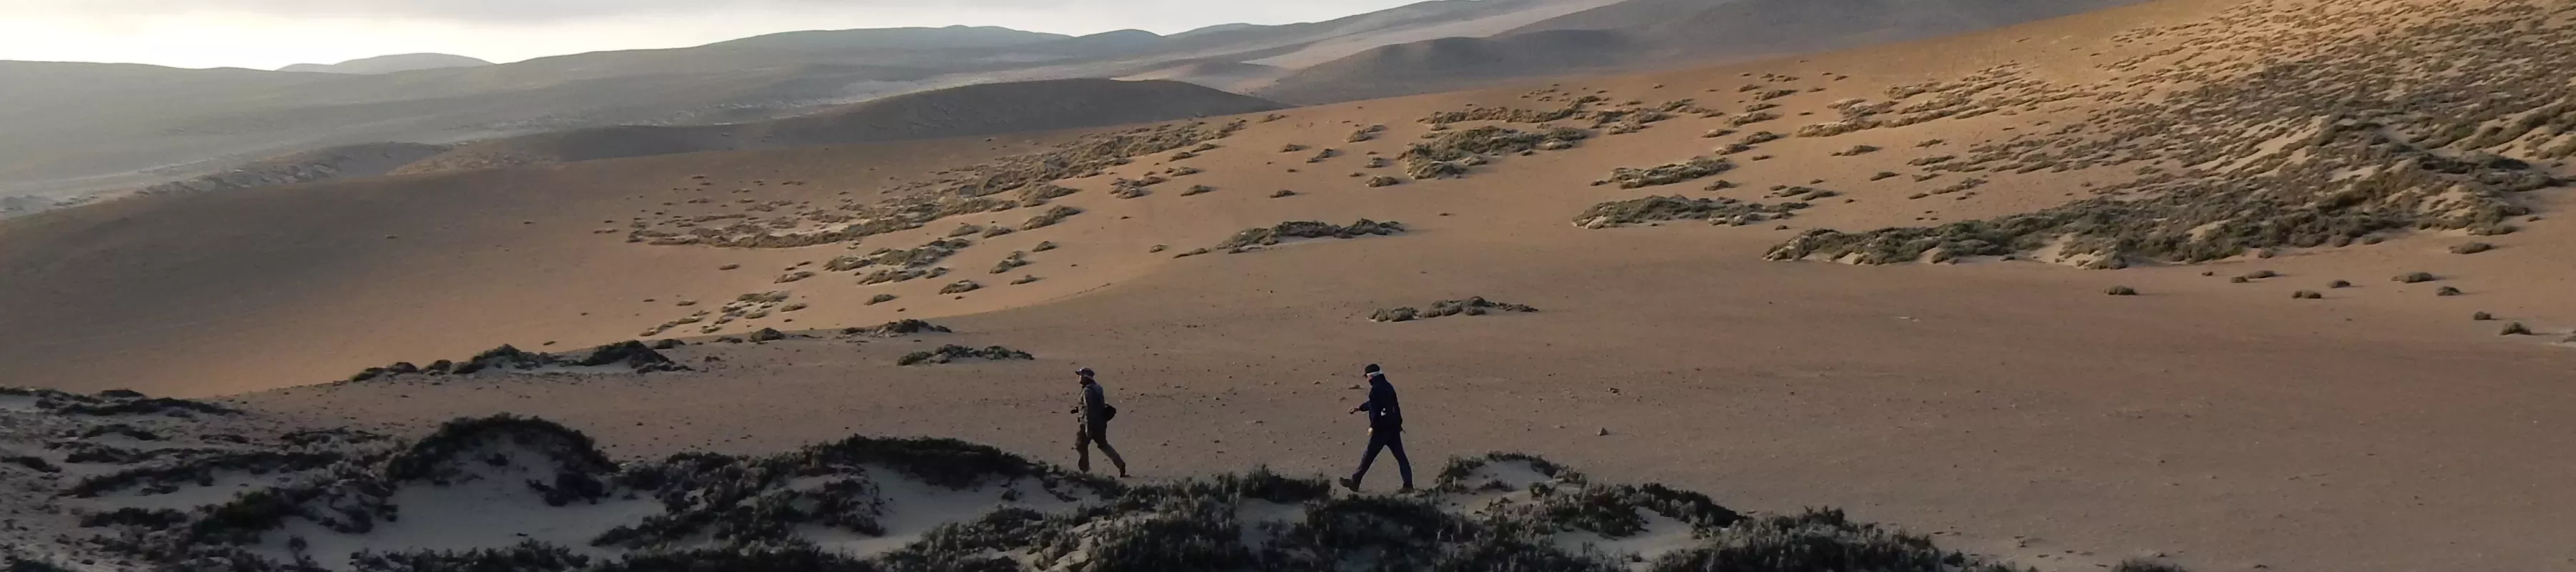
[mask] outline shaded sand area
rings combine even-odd
[[[2576,90],[2553,72],[2576,48],[2567,2],[2363,2],[2170,0],[1973,35],[1791,60],[1329,106],[1092,133],[647,158],[282,188],[75,209],[0,224],[0,358],[38,386],[211,397],[292,420],[416,432],[456,416],[531,413],[583,428],[611,456],[770,452],[854,434],[958,437],[1061,462],[1070,453],[1072,368],[1098,368],[1120,408],[1121,449],[1144,475],[1167,477],[1267,465],[1289,475],[1345,471],[1362,444],[1357,367],[1381,362],[1404,391],[1415,456],[1525,450],[1623,478],[1669,482],[1751,511],[1832,505],[2036,567],[2083,570],[2152,552],[2202,570],[2551,569],[2570,564],[2572,438],[2558,425],[2576,402],[2576,227],[2564,226]],[[690,372],[389,376],[324,386],[370,367],[460,359],[501,343],[543,352],[662,337],[698,342],[664,351]],[[872,325],[926,318],[954,332],[706,343],[718,338]],[[1535,308],[1376,323],[1383,310],[1474,298]],[[1034,358],[897,366],[907,355],[948,345],[1024,352]]]

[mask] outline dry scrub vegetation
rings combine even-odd
[[[1168,124],[1084,136],[1047,151],[1015,156],[944,170],[935,181],[907,183],[889,191],[891,198],[867,204],[851,198],[829,206],[795,201],[745,201],[739,213],[637,219],[627,234],[629,242],[659,245],[700,245],[736,248],[788,248],[853,241],[868,236],[916,228],[952,216],[1003,211],[1045,205],[1049,200],[1077,192],[1052,183],[1059,180],[1099,175],[1107,168],[1127,164],[1137,157],[1196,146],[1231,135],[1245,125],[1236,121],[1220,124],[1204,122]],[[1167,177],[1149,174],[1146,179],[1116,186],[1140,197],[1142,188]],[[1174,177],[1196,173],[1195,168],[1176,167],[1167,172]]]
[[[853,437],[763,456],[687,452],[659,459],[613,459],[589,435],[547,420],[505,415],[455,419],[416,439],[399,440],[352,430],[232,433],[230,442],[284,453],[223,453],[75,479],[0,477],[41,493],[187,485],[198,476],[248,468],[276,474],[278,481],[193,510],[131,508],[79,515],[95,540],[28,539],[36,555],[10,554],[12,570],[71,569],[42,554],[70,552],[80,560],[130,560],[151,568],[182,571],[275,572],[336,568],[365,572],[649,572],[766,571],[955,572],[1209,570],[1499,570],[1573,572],[1751,570],[1871,570],[1917,572],[2012,572],[2011,565],[1938,547],[1931,538],[1852,520],[1836,509],[1809,509],[1787,514],[1745,514],[1705,495],[1660,485],[1608,483],[1536,456],[1502,453],[1451,459],[1420,495],[1337,494],[1323,478],[1288,476],[1264,470],[1128,483],[1077,473],[990,447],[951,439]],[[613,504],[642,509],[601,522],[603,533],[447,550],[408,548],[401,494],[455,486],[495,495],[515,514],[574,519]],[[26,395],[49,406],[42,424],[55,433],[97,432],[119,418],[72,411],[74,405],[138,403],[142,397],[103,398],[0,387],[0,395]],[[173,441],[206,442],[234,425],[183,420],[155,426]],[[288,531],[382,540],[375,549],[327,554]],[[924,493],[972,502],[955,515],[928,509]],[[2136,559],[2112,569],[2118,572],[2177,572],[2171,566]],[[1655,541],[1586,550],[1566,538]],[[864,553],[844,552],[848,539],[882,539],[884,547]],[[158,400],[222,411],[221,407],[178,400]]]
[[[1931,170],[1996,176],[2118,168],[2135,174],[2129,182],[2090,189],[2094,196],[2035,212],[1933,226],[1861,231],[1813,230],[1771,250],[1770,259],[1881,264],[2034,253],[2046,261],[2104,269],[2159,262],[2192,263],[2284,248],[2341,247],[2413,231],[2454,230],[2482,236],[2514,232],[2511,218],[2532,212],[2521,193],[2563,183],[2526,162],[2576,156],[2576,87],[2559,71],[2576,65],[2576,25],[2537,1],[2502,0],[2454,10],[2423,11],[2408,3],[2368,2],[2324,10],[2286,10],[2258,0],[2229,9],[2208,23],[2127,32],[2114,41],[2132,43],[2155,39],[2173,47],[2100,66],[2117,79],[2087,85],[2049,84],[2008,65],[1952,81],[1893,88],[1885,101],[1839,103],[1842,120],[1799,129],[1797,136],[1815,137],[1991,114],[2093,108],[2091,118],[1971,146],[1965,154],[1928,156],[1909,162]]]

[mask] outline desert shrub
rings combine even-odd
[[[1282,189],[1270,194],[1270,198],[1283,198],[1293,196],[1297,194],[1294,191]]]
[[[1031,360],[1035,359],[1031,354],[999,346],[990,346],[983,348],[973,348],[951,344],[942,346],[933,350],[913,352],[899,358],[896,365],[905,366],[925,364],[944,364],[963,359],[1006,360]]]
[[[2111,572],[2188,572],[2184,568],[2174,565],[2137,558],[2129,558],[2118,562],[2111,568]]]
[[[965,293],[980,289],[980,285],[970,280],[961,280],[949,284],[943,287],[938,293],[945,295]]]
[[[1806,203],[1786,203],[1770,204],[1749,202],[1728,198],[1692,198],[1676,196],[1651,196],[1637,199],[1603,202],[1590,207],[1573,219],[1573,224],[1586,228],[1604,228],[1669,220],[1708,220],[1718,224],[1738,225],[1791,216],[1795,211],[1808,208]]]
[[[1027,253],[1023,251],[1016,251],[1008,255],[991,269],[990,273],[995,274],[1005,273],[1017,268],[1031,264],[1025,258]]]
[[[389,553],[364,551],[351,555],[350,568],[358,572],[434,572],[504,570],[515,572],[568,572],[586,569],[591,558],[577,554],[563,547],[531,541],[523,541],[510,547],[454,551],[418,551]]]
[[[1068,206],[1054,206],[1038,215],[1032,217],[1020,226],[1020,230],[1032,230],[1057,224],[1070,217],[1082,213],[1081,209]]]
[[[2466,244],[2454,245],[2447,250],[2454,254],[2474,254],[2488,251],[2494,248],[2492,244],[2481,242],[2471,242]]]
[[[2351,287],[2352,283],[2345,280],[2334,280],[2329,284],[2329,288],[2338,289]]]
[[[1730,118],[1726,123],[1732,127],[1742,127],[1753,124],[1780,119],[1778,114],[1765,111],[1752,111]]]
[[[1344,239],[1398,234],[1405,230],[1401,223],[1390,221],[1383,222],[1361,219],[1348,225],[1337,225],[1316,221],[1283,222],[1272,227],[1245,229],[1209,249],[1238,252],[1248,249],[1276,245],[1287,240],[1321,238],[1333,238]]]
[[[2464,293],[2455,287],[2445,286],[2437,289],[2435,295],[2445,297],[2458,296]]]
[[[767,545],[736,549],[706,549],[659,553],[642,553],[604,564],[587,572],[701,572],[758,570],[768,572],[877,572],[882,569],[875,564],[803,543],[792,543],[785,546]]]
[[[1884,529],[1876,525],[1851,522],[1840,510],[1828,509],[1748,520],[1717,532],[1705,545],[1669,553],[1651,562],[1645,569],[1655,572],[1696,572],[1714,570],[1754,570],[1767,571],[1838,570],[2013,572],[2013,568],[1956,552],[1939,549],[1928,538]]]
[[[1371,176],[1363,183],[1367,186],[1372,188],[1390,186],[1401,184],[1401,180],[1394,177],[1386,176]]]
[[[1206,185],[1193,185],[1181,193],[1180,196],[1190,196],[1208,193],[1216,190],[1214,187]]]
[[[2319,292],[2307,290],[2300,290],[2293,293],[2292,296],[2295,299],[2322,299],[2323,295]]]
[[[2392,281],[2403,283],[2420,283],[2433,281],[2437,279],[2433,274],[2425,272],[2411,272],[2393,276]]]
[[[1536,312],[1534,307],[1518,304],[1492,302],[1481,297],[1471,297],[1463,300],[1443,300],[1432,303],[1429,310],[1421,310],[1411,307],[1404,307],[1380,309],[1372,314],[1371,320],[1378,322],[1400,322],[1457,315],[1479,316],[1497,312],[1523,313]]]
[[[1040,280],[1039,277],[1032,275],[1025,275],[1009,282],[1010,285],[1020,285],[1032,283]]]
[[[1616,168],[1607,178],[1596,184],[1614,183],[1623,189],[1628,189],[1671,184],[1712,176],[1733,169],[1733,164],[1721,158],[1696,157],[1686,161],[1641,169],[1624,167]]]
[[[892,301],[899,297],[893,294],[886,294],[882,293],[874,295],[863,304],[868,305],[874,305]]]
[[[889,337],[895,337],[923,333],[948,333],[952,331],[948,328],[917,319],[905,319],[865,328],[851,327],[842,329],[839,333],[844,336]]]
[[[2480,311],[2473,313],[2471,319],[2474,321],[2489,321],[2494,319],[2493,315],[2488,312]]]
[[[1378,134],[1386,131],[1386,126],[1379,124],[1374,124],[1355,131],[1346,138],[1346,142],[1356,143],[1368,141],[1376,138]]]
[[[1591,135],[1583,130],[1568,128],[1554,128],[1539,132],[1529,132],[1494,126],[1485,126],[1435,135],[1425,142],[1413,144],[1396,157],[1405,163],[1408,174],[1417,179],[1426,179],[1464,174],[1465,168],[1482,162],[1484,156],[1542,150],[1555,150],[1569,148]]]
[[[2126,286],[2113,286],[2105,291],[2106,295],[2117,296],[2133,296],[2138,295],[2138,291]]]
[[[2508,336],[2527,335],[2535,335],[2532,331],[2519,322],[2510,323],[2501,330],[2500,335]]]

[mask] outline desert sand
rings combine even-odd
[[[1360,452],[1358,366],[1385,363],[1404,392],[1415,467],[1490,451],[1531,452],[1625,482],[1668,482],[1738,510],[1784,513],[1819,505],[1934,536],[1945,546],[2049,570],[2094,570],[2139,556],[2204,570],[2536,570],[2570,566],[2576,439],[2558,426],[2576,400],[2576,231],[2564,225],[2571,87],[2550,71],[2576,53],[2570,5],[2552,1],[2165,0],[1952,38],[1761,62],[1205,118],[1124,133],[1155,148],[1111,165],[1099,131],[647,157],[122,201],[0,222],[0,355],[15,385],[207,398],[278,423],[417,435],[455,417],[531,414],[584,431],[613,459],[775,452],[856,435],[958,438],[1068,465],[1074,367],[1097,368],[1120,408],[1121,451],[1148,480],[1252,469],[1336,475]],[[461,359],[501,344],[544,352],[663,337],[692,342],[664,352],[690,371],[394,375],[344,382],[367,367]],[[1290,222],[1395,221],[1402,230],[1229,249]],[[1536,309],[1376,323],[1380,311],[1472,296]],[[1017,349],[1034,358],[897,366],[905,354],[950,345]],[[832,332],[918,318],[954,331],[882,338]],[[1077,164],[1048,186],[1011,178],[1049,157]],[[735,343],[766,328],[800,336]]]

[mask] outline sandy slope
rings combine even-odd
[[[1406,391],[1417,457],[1493,449],[1530,450],[1641,479],[1671,481],[1756,510],[1832,504],[2035,563],[2079,570],[2152,550],[2203,569],[2547,569],[2568,563],[2570,439],[2557,424],[2576,350],[2556,342],[2576,326],[2576,231],[2558,222],[2569,190],[2521,193],[2545,220],[2513,219],[2515,234],[2397,233],[2384,243],[2105,271],[2030,262],[1866,266],[1761,260],[1774,246],[1811,227],[1862,230],[2029,213],[2135,177],[2128,167],[1990,174],[1975,192],[1907,199],[1970,174],[1914,182],[1910,160],[2088,119],[2093,108],[2073,105],[1771,142],[1732,157],[1734,190],[1704,191],[1705,180],[1631,190],[1589,184],[1615,169],[1679,162],[1751,133],[1830,121],[1841,98],[1885,99],[1886,87],[1956,78],[2010,62],[2042,85],[2121,84],[2138,73],[2103,64],[2160,53],[2156,69],[2197,69],[2173,48],[2245,49],[2134,29],[2294,32],[2319,29],[2315,47],[2350,42],[2351,21],[2265,24],[2319,4],[2302,1],[2173,0],[1955,39],[1685,72],[1288,110],[1179,161],[1169,151],[1064,184],[1082,191],[1053,201],[1086,211],[1055,226],[984,238],[942,263],[949,276],[862,287],[848,271],[775,284],[799,263],[927,243],[963,223],[1015,226],[1037,208],[960,216],[846,245],[754,250],[622,243],[634,220],[749,212],[740,200],[829,203],[1034,145],[1018,139],[652,158],[138,201],[6,222],[0,236],[0,360],[40,386],[217,395],[294,417],[413,425],[506,409],[589,425],[612,452],[767,451],[854,432],[956,436],[1025,451],[1062,451],[1071,367],[1100,367],[1122,409],[1123,448],[1150,475],[1267,464],[1295,472],[1342,470],[1360,441],[1351,371],[1385,362]],[[921,340],[696,345],[673,352],[701,372],[636,376],[409,378],[309,388],[368,366],[461,357],[494,344],[602,344],[741,295],[775,289],[810,307],[725,325],[722,334],[932,318],[960,333]],[[1366,188],[1368,152],[1391,157],[1432,129],[1420,118],[1477,104],[1537,108],[1600,90],[1606,107],[1692,98],[1725,116],[1683,115],[1566,150],[1494,157],[1462,177]],[[1597,202],[1663,194],[1761,200],[1773,185],[1807,185],[1843,193],[1780,223],[1578,228],[1574,216]],[[1406,222],[1406,233],[1172,259],[1250,226],[1363,218]],[[1534,305],[1540,313],[1370,324],[1373,310],[1471,296]],[[897,355],[946,342],[1025,349],[1038,361],[894,367]],[[1746,83],[1799,90],[1773,101],[1781,118],[1704,139],[1754,102]],[[1111,182],[1179,166],[1198,168],[1131,200],[1110,197]],[[2339,9],[2376,18],[2409,2],[2374,2]],[[1033,264],[998,275],[985,269],[1018,250]],[[2470,256],[2445,251],[2470,240],[2500,247]],[[2388,277],[2417,270],[2443,280],[2401,285]],[[936,292],[959,278],[983,287],[955,297]],[[1371,123],[1389,130],[1366,143],[1346,139]],[[2543,335],[2496,336],[2507,320]],[[2229,283],[2258,269],[2282,276]],[[2115,284],[2144,295],[2103,296]]]

